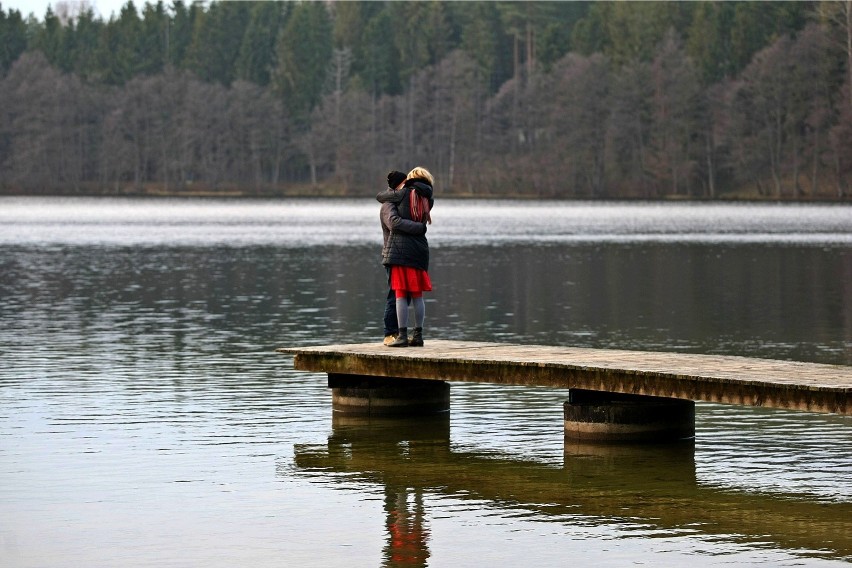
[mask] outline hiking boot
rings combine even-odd
[[[389,347],[408,347],[408,341],[407,328],[400,328],[399,333],[395,340],[386,345]]]
[[[424,343],[422,333],[422,327],[416,327],[413,331],[411,338],[409,340],[409,346],[418,347],[423,347]]]

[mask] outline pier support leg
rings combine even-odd
[[[564,430],[566,439],[594,442],[656,442],[675,441],[695,437],[695,413],[693,401],[668,398],[575,389],[569,389],[569,401],[564,404]]]
[[[450,385],[444,381],[420,379],[383,377],[329,373],[328,378],[328,385],[332,390],[332,407],[334,411],[357,415],[384,416],[420,416],[450,411]]]

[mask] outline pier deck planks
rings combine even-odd
[[[299,370],[328,373],[489,383],[585,389],[725,403],[851,415],[852,407],[848,402],[852,387],[852,366],[831,365],[730,356],[619,350],[439,340],[429,340],[423,348],[389,348],[378,343],[281,348],[277,352],[294,355],[294,367]]]

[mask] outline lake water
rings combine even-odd
[[[562,439],[562,390],[453,383],[450,416],[416,423],[356,420],[332,414],[324,376],[293,371],[291,358],[274,353],[275,347],[380,340],[385,287],[377,203],[365,200],[180,200],[0,198],[0,567],[462,566],[831,566],[852,563],[852,421],[850,417],[697,403],[695,443],[661,447],[577,446]],[[428,295],[425,337],[726,354],[852,365],[852,207],[833,205],[438,201],[429,230],[435,291]]]

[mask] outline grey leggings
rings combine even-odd
[[[397,298],[396,301],[396,308],[398,324],[400,328],[408,328],[409,308],[408,304],[409,298]],[[410,298],[411,303],[414,309],[415,327],[422,328],[425,320],[425,304],[423,296],[414,298]]]

